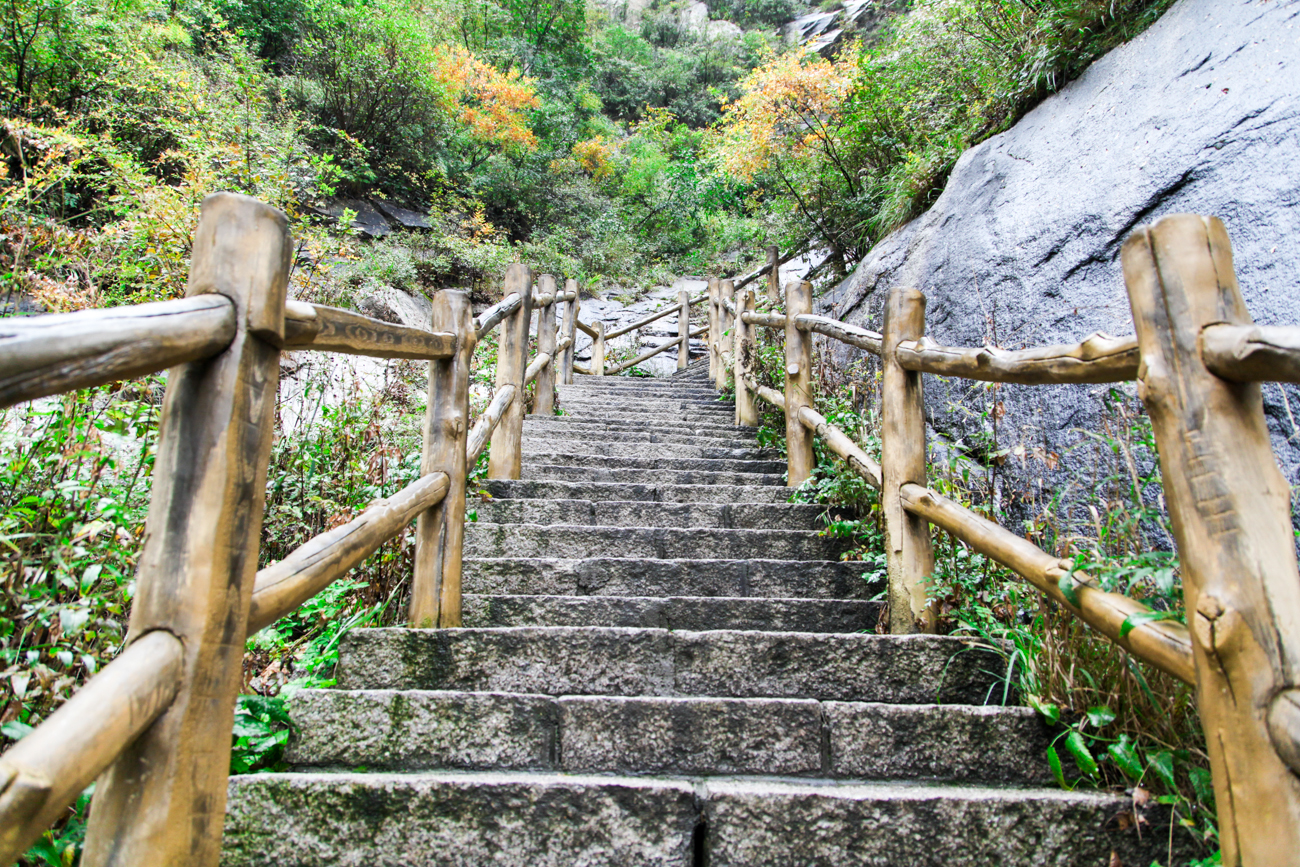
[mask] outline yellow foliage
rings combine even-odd
[[[833,150],[835,132],[854,79],[852,52],[845,52],[842,59],[831,62],[813,53],[792,52],[778,57],[756,69],[740,83],[742,96],[724,107],[724,114],[719,126],[716,153],[722,170],[733,177],[747,182],[775,160],[807,156],[810,150]]]
[[[614,145],[606,141],[605,136],[596,137],[575,143],[572,150],[573,156],[577,163],[595,179],[600,180],[611,175],[614,168],[612,160],[615,150]]]
[[[509,150],[534,150],[537,145],[536,137],[528,127],[525,112],[538,107],[540,103],[534,87],[534,79],[523,76],[516,70],[502,72],[480,60],[467,50],[458,46],[446,46],[439,50],[435,64],[435,75],[458,114],[460,121],[467,126],[472,136],[485,144],[497,145]]]

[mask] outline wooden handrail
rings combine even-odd
[[[523,302],[522,296],[518,293],[513,293],[506,295],[500,302],[484,311],[475,320],[476,333],[480,339],[494,328],[505,318],[519,309]]]
[[[210,357],[228,347],[237,332],[233,301],[221,295],[205,294],[194,297],[118,308],[0,319],[0,408],[47,396],[156,372],[184,363]]]
[[[796,326],[802,331],[811,331],[822,334],[864,350],[878,356],[882,354],[883,336],[878,333],[822,316],[811,314],[801,314],[796,317]]]
[[[528,366],[525,371],[523,382],[526,385],[533,382],[552,361],[552,356],[548,353],[539,353]]]
[[[746,376],[745,379],[746,384],[751,391],[766,402],[784,411],[785,409],[785,399],[781,392],[764,385],[759,384],[754,378]]]
[[[259,571],[254,586],[248,629],[250,635],[270,625],[292,611],[356,567],[386,542],[394,538],[422,512],[441,501],[448,491],[449,481],[446,473],[432,473],[410,484],[388,498],[375,501],[350,522],[314,537],[300,546],[280,561]]]
[[[386,322],[342,309],[289,300],[285,305],[283,349],[309,349],[382,358],[424,360],[447,358],[453,353],[456,340],[456,334],[433,332]]]
[[[1207,368],[1221,378],[1239,382],[1278,381],[1300,383],[1300,328],[1217,323],[1204,328],[1201,333],[1201,356]]]
[[[499,390],[470,433],[467,442],[467,462],[472,467],[476,463],[497,425],[512,402],[517,391],[514,385],[508,385]]]
[[[772,263],[769,258],[769,262],[746,275],[735,280],[735,289],[739,290],[760,277],[768,274],[772,269]],[[777,268],[800,255],[808,249],[808,244],[806,243],[801,246],[797,247],[777,260]]]
[[[762,327],[776,329],[784,329],[787,324],[787,316],[783,313],[776,313],[774,312],[764,313],[753,311],[747,311],[743,314],[745,323],[758,327]]]
[[[183,645],[175,636],[164,630],[151,631],[134,641],[32,732],[0,756],[0,865],[13,863],[121,753],[171,705],[179,688],[183,665]]]
[[[596,329],[579,320],[575,324],[577,329],[594,339],[599,335]]]
[[[897,351],[898,361],[904,369],[975,380],[1025,384],[1072,384],[1128,381],[1136,379],[1138,367],[1138,346],[1134,336],[1117,338],[1096,332],[1077,344],[1049,346],[1013,351],[988,346],[971,348],[942,346],[928,338],[900,342]]]
[[[633,323],[606,333],[606,339],[612,339],[634,331],[657,320],[671,315],[680,312],[680,305],[676,304],[654,312]],[[690,299],[689,304],[693,306],[707,299],[706,294]]]
[[[607,374],[612,375],[635,366],[656,355],[679,344],[685,339],[697,337],[709,330],[706,324],[691,332],[688,338],[677,337],[644,352],[632,360],[623,363],[606,371]]]

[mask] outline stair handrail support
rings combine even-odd
[[[743,313],[754,309],[754,289],[742,288],[737,292],[736,303],[737,316],[734,324],[733,357],[733,380],[735,388],[735,426],[758,427],[758,416],[755,396],[748,384],[754,373],[756,328],[743,320]]]
[[[164,398],[145,541],[140,557],[127,637],[128,647],[153,631],[167,631],[181,640],[184,651],[180,681],[172,704],[99,778],[82,861],[88,867],[133,867],[140,864],[181,864],[216,867],[220,857],[235,701],[240,685],[248,614],[256,573],[277,395],[287,282],[293,247],[284,213],[247,196],[219,192],[204,200],[195,236],[187,295],[218,293],[235,302],[238,331],[229,346],[215,357],[171,369]]]
[[[924,584],[935,568],[929,521],[905,510],[900,489],[909,482],[923,487],[927,484],[926,439],[922,374],[904,369],[895,356],[900,342],[922,338],[925,327],[925,295],[914,288],[895,287],[886,300],[882,359],[881,504],[885,526],[890,631],[894,634],[935,631],[935,616],[927,602]]]
[[[477,338],[469,295],[459,290],[442,290],[433,299],[432,326],[435,331],[445,331],[457,334],[457,347],[452,357],[430,361],[427,403],[423,426],[421,476],[442,472],[448,477],[448,489],[442,500],[418,516],[415,538],[414,564],[408,621],[412,627],[453,627],[461,625],[461,584],[468,462],[469,403],[468,394],[471,362]]]
[[[735,294],[734,281],[730,279],[721,279],[718,284],[717,300],[718,304],[718,338],[717,342],[719,359],[717,389],[725,391],[730,385],[732,374],[732,351],[734,332],[733,318],[725,303],[732,300]]]
[[[1197,679],[1197,697],[1212,768],[1224,866],[1292,864],[1300,850],[1300,590],[1291,521],[1289,487],[1276,462],[1258,383],[1228,382],[1206,369],[1200,339],[1208,326],[1253,324],[1236,281],[1230,242],[1221,220],[1181,213],[1137,229],[1122,247],[1122,262],[1141,355],[1139,392],[1153,424],[1166,499],[1180,562]]]
[[[521,445],[524,417],[524,380],[527,363],[528,343],[532,312],[533,278],[531,267],[515,262],[506,269],[503,296],[518,292],[522,300],[520,306],[501,323],[495,384],[498,391],[507,386],[515,387],[515,397],[493,432],[490,441],[488,479],[519,479],[521,475]]]
[[[542,296],[549,296],[553,299],[543,304],[537,311],[537,351],[539,356],[546,355],[551,359],[538,374],[535,387],[533,413],[546,416],[552,415],[554,411],[557,361],[555,357],[557,341],[556,320],[556,303],[564,303],[559,299],[557,279],[552,275],[543,273],[538,279],[538,293]]]
[[[683,370],[688,366],[689,358],[690,310],[690,297],[686,289],[681,289],[678,294],[679,311],[678,316],[678,335],[681,342],[678,347],[677,370]]]
[[[812,408],[812,369],[811,335],[796,328],[795,317],[802,313],[812,313],[812,284],[801,280],[786,283],[785,369],[785,386],[784,390],[787,446],[787,486],[797,489],[810,477],[815,465],[813,434],[800,419],[800,410],[805,407]],[[737,307],[737,324],[739,324],[739,307]]]
[[[562,354],[560,365],[560,382],[565,385],[574,383],[574,366],[577,323],[580,306],[579,289],[577,280],[569,277],[565,282],[565,293],[567,298],[563,312],[562,333],[568,338],[568,344]]]
[[[710,276],[707,281],[707,296],[706,300],[708,329],[708,337],[709,381],[717,385],[721,364],[718,347],[721,333],[719,311],[719,283],[718,278]]]

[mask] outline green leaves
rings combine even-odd
[[[1170,611],[1153,611],[1136,612],[1128,616],[1122,623],[1120,629],[1120,637],[1124,638],[1135,628],[1147,623],[1168,620],[1180,620],[1179,616],[1175,613]]]
[[[1143,775],[1143,766],[1130,735],[1124,734],[1118,740],[1107,747],[1107,753],[1119,769],[1129,778],[1134,781],[1140,780]]]
[[[238,696],[232,733],[231,774],[240,774],[284,770],[283,753],[289,734],[289,720],[284,699],[258,696]]]
[[[1067,750],[1072,756],[1077,766],[1082,773],[1093,779],[1099,779],[1099,769],[1082,735],[1077,729],[1072,729],[1065,738],[1065,745]]]
[[[1074,579],[1074,572],[1072,570],[1062,575],[1058,582],[1058,587],[1065,598],[1069,603],[1077,608],[1080,604],[1079,598]]]

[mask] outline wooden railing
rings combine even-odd
[[[590,367],[572,365],[573,369],[582,374],[598,376],[617,374],[630,369],[659,354],[674,348],[678,349],[677,366],[678,370],[686,368],[689,358],[689,341],[706,333],[710,326],[706,325],[692,330],[690,326],[691,307],[705,303],[708,299],[708,294],[692,297],[683,289],[679,293],[677,303],[654,312],[634,322],[612,331],[606,331],[603,322],[596,322],[593,326],[578,321],[576,326],[592,339],[592,347]],[[650,349],[631,359],[613,366],[606,365],[608,341],[638,330],[660,319],[677,313],[678,333],[676,337]]]
[[[710,373],[720,388],[735,383],[737,425],[756,425],[755,396],[783,411],[786,421],[789,486],[800,486],[813,468],[812,433],[879,491],[886,530],[890,627],[894,633],[932,632],[936,622],[924,589],[933,568],[931,524],[1018,574],[1057,604],[1136,657],[1196,687],[1214,778],[1224,865],[1295,865],[1300,849],[1300,583],[1291,520],[1289,488],[1277,466],[1262,408],[1260,381],[1300,382],[1300,327],[1254,326],[1236,283],[1227,233],[1219,219],[1180,214],[1137,230],[1124,245],[1122,259],[1137,337],[1115,338],[1097,333],[1076,344],[1010,352],[994,347],[946,347],[925,337],[925,296],[915,289],[896,289],[887,300],[881,334],[811,314],[811,285],[802,281],[785,285],[785,312],[755,313],[753,290],[733,291],[730,281],[710,281]],[[1043,384],[1136,381],[1154,427],[1165,493],[1182,570],[1189,628],[1156,615],[1136,600],[1103,590],[1094,579],[1020,536],[928,488],[922,373],[1006,383]],[[814,410],[809,392],[812,332],[848,343],[881,359],[881,456],[879,464]],[[765,387],[754,379],[755,328],[785,330],[785,391]]]
[[[284,214],[244,195],[218,194],[205,200],[196,234],[186,299],[123,308],[0,320],[0,407],[168,368],[151,499],[125,649],[39,726],[0,757],[0,864],[10,864],[97,778],[83,861],[85,866],[218,865],[225,807],[233,715],[246,636],[274,622],[337,580],[416,520],[415,561],[409,621],[414,626],[458,627],[467,474],[490,439],[489,478],[519,478],[525,387],[535,381],[534,411],[553,412],[556,380],[571,382],[579,289],[572,279],[559,291],[556,279],[513,264],[506,273],[504,301],[474,319],[465,292],[438,292],[429,330],[406,327],[323,306],[285,300],[292,247]],[[353,521],[313,538],[278,563],[256,570],[282,350],[306,349],[431,362],[420,478],[392,496],[373,503]],[[468,384],[474,344],[500,324],[496,393],[477,424],[469,430]],[[528,342],[533,311],[537,314],[537,356],[528,364]]]

